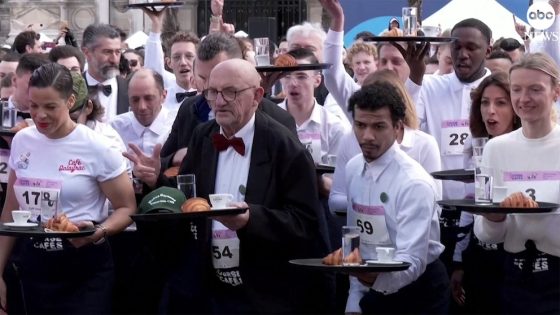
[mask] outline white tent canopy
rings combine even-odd
[[[519,35],[516,33],[513,20],[513,13],[502,6],[495,0],[453,0],[430,16],[423,20],[422,25],[436,26],[440,25],[443,30],[452,28],[455,24],[464,19],[471,18],[479,19],[489,26],[492,31],[492,36],[494,41],[501,37],[511,37],[523,42]],[[516,16],[517,22],[525,24],[528,30],[530,27],[523,21]]]
[[[125,40],[129,48],[134,49],[145,45],[148,39],[148,35],[146,34],[142,31],[138,31]]]

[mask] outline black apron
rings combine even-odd
[[[504,302],[504,312],[507,314],[556,314],[560,313],[560,258],[537,250],[533,241],[530,240],[525,243],[526,250],[522,252],[514,254],[506,252],[505,259],[505,277],[504,288],[502,292],[502,298]]]
[[[113,263],[110,246],[107,242],[97,245],[89,244],[80,248],[74,248],[68,241],[57,238],[35,238],[24,240],[18,268],[22,284],[23,298],[28,313],[55,314],[102,314],[111,312],[112,291],[114,279]]]

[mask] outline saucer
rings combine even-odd
[[[404,262],[398,261],[388,261],[370,260],[366,260],[366,263],[371,264],[385,264],[390,265],[397,264],[401,264]]]
[[[219,210],[217,211],[221,210],[236,209],[238,208],[236,207],[211,207],[211,210]]]
[[[8,222],[3,224],[5,225],[5,226],[17,228],[24,228],[35,227],[39,225],[36,223],[31,222],[27,222],[23,224],[17,224],[14,222]]]

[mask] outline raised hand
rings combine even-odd
[[[410,68],[410,78],[415,84],[422,85],[423,76],[425,72],[426,66],[424,62],[424,58],[430,50],[429,42],[422,42],[417,45],[412,42],[408,44],[406,50],[398,43],[392,41],[392,45],[396,47],[400,51]]]
[[[146,155],[145,153],[141,151],[139,147],[132,143],[129,143],[129,147],[134,152],[123,152],[122,154],[131,161],[134,165],[133,170],[133,174],[147,185],[152,188],[156,186],[157,180],[161,170],[160,154],[162,146],[161,144],[157,144],[154,148],[153,152],[151,156]]]

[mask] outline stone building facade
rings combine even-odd
[[[66,21],[78,40],[82,38],[82,32],[89,24],[98,22],[114,24],[129,34],[139,31],[149,32],[150,22],[139,9],[127,9],[128,0],[0,0],[0,41],[10,43],[19,32],[31,25],[45,35],[54,39],[58,34],[58,26],[61,21]],[[185,4],[180,8],[176,9],[176,16],[180,29],[200,33],[197,27],[197,17],[200,12],[210,15],[208,0],[182,0]],[[298,3],[305,6],[307,17],[303,16],[300,20],[308,20],[314,22],[322,22],[322,8],[317,0],[283,0]],[[249,4],[263,0],[244,0]],[[229,1],[225,0],[226,9]]]

